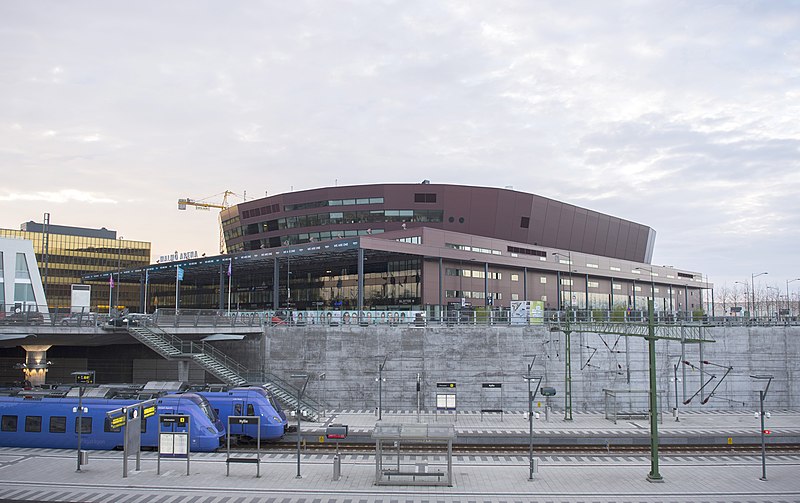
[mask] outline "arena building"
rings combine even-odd
[[[122,280],[139,282],[142,310],[164,307],[228,309],[357,310],[401,310],[424,311],[435,318],[445,306],[480,308],[509,308],[512,301],[540,301],[545,309],[643,310],[648,297],[653,297],[658,311],[696,314],[712,303],[711,287],[699,272],[651,264],[656,231],[644,225],[536,195],[507,189],[424,183],[418,184],[379,184],[323,188],[276,195],[239,204],[222,211],[221,217],[228,254],[167,262],[123,271]],[[102,280],[102,273],[84,279]]]

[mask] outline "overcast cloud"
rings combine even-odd
[[[658,231],[653,262],[703,272],[720,288],[769,270],[764,282],[785,289],[785,280],[800,277],[797,255],[800,230],[800,1],[537,2],[533,1],[273,1],[267,2],[153,1],[119,2],[4,0],[0,8],[0,226],[14,228],[49,211],[54,224],[112,228],[129,239],[152,241],[154,256],[176,250],[217,251],[217,214],[176,210],[178,197],[204,198],[228,189],[251,198],[330,185],[422,181],[503,187],[508,186],[643,223]]]

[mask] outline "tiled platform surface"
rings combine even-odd
[[[271,453],[262,456],[261,477],[257,479],[255,465],[231,465],[231,475],[227,477],[224,453],[193,453],[188,477],[185,461],[162,460],[162,474],[156,475],[156,454],[143,452],[142,471],[134,472],[131,458],[129,478],[122,478],[122,453],[91,451],[89,463],[77,474],[75,451],[36,449],[0,448],[0,499],[16,501],[49,501],[155,503],[398,503],[415,502],[444,503],[525,502],[800,502],[800,454],[767,455],[767,481],[761,481],[761,456],[754,454],[703,455],[660,455],[659,462],[660,484],[646,481],[652,465],[648,456],[608,455],[536,455],[540,465],[534,480],[529,482],[527,457],[518,455],[457,455],[453,458],[453,487],[375,487],[375,460],[372,454],[345,454],[342,458],[342,478],[334,482],[332,454],[308,451],[301,454],[301,478],[296,478],[297,460],[295,452]],[[740,429],[758,430],[758,422],[751,413],[683,413],[677,423],[672,416],[664,416],[661,431],[726,433]],[[647,421],[634,420],[612,423],[599,414],[575,414],[572,422],[553,415],[548,422],[536,421],[537,432],[571,432],[588,436],[604,431],[638,434],[639,430],[647,431]],[[522,414],[505,414],[503,419],[464,413],[454,423],[459,434],[527,433],[528,421]],[[326,414],[324,421],[346,423],[356,430],[370,431],[375,422],[374,411],[340,411]],[[774,411],[767,423],[775,432],[800,430],[800,413]],[[414,412],[383,411],[383,420],[390,422],[417,422]],[[307,442],[313,442],[326,423],[303,423],[302,428]],[[444,462],[442,455],[425,458],[431,468]],[[422,421],[433,422],[431,417],[420,416]]]
[[[672,413],[662,414],[657,427],[662,443],[684,444],[699,443],[732,444],[757,442],[760,436],[760,421],[753,412],[733,411],[679,412],[677,421]],[[616,422],[606,419],[604,413],[573,413],[572,420],[565,420],[563,412],[551,411],[547,421],[543,412],[534,421],[534,444],[558,443],[562,438],[574,438],[576,444],[626,443],[623,439],[638,443],[649,443],[650,429],[649,419],[640,417],[632,419],[619,418]],[[529,423],[526,414],[519,412],[482,414],[478,412],[466,412],[455,414],[418,414],[413,411],[398,411],[386,410],[381,413],[382,421],[388,423],[413,423],[452,424],[461,442],[478,443],[477,438],[497,443],[528,443]],[[375,411],[351,411],[327,411],[318,423],[303,423],[301,427],[305,435],[312,438],[323,434],[328,423],[347,424],[351,435],[368,440],[377,420]],[[770,418],[766,420],[766,427],[772,432],[768,441],[800,443],[800,411],[770,411]]]

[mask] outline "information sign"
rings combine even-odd
[[[502,388],[502,383],[482,383],[482,387],[485,388]]]
[[[456,383],[454,382],[438,382],[437,384],[437,388],[456,388]]]
[[[111,428],[116,429],[126,425],[127,423],[127,416],[123,414],[123,415],[118,416],[111,418],[110,422]]]
[[[76,380],[76,384],[95,384],[95,372],[76,372],[74,373]]]

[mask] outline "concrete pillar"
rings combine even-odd
[[[189,360],[177,360],[178,368],[178,381],[185,382],[189,382]]]
[[[22,347],[26,352],[26,360],[22,369],[25,376],[25,380],[29,381],[32,386],[39,386],[45,384],[48,364],[46,352],[51,346],[49,345],[30,345]]]

